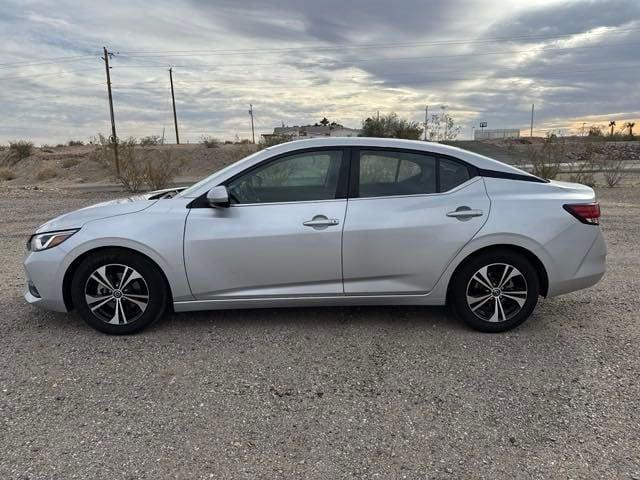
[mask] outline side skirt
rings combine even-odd
[[[314,297],[284,297],[208,300],[173,302],[175,312],[183,312],[209,310],[264,308],[307,307],[338,306],[394,305],[444,305],[447,301],[443,298],[437,298],[427,295],[388,295],[370,296],[350,295]]]

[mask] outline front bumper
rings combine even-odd
[[[66,253],[61,246],[39,252],[30,252],[25,258],[23,263],[27,279],[24,294],[25,300],[29,303],[45,309],[60,312],[67,312],[68,310],[64,302],[63,287],[64,272],[63,263]],[[28,288],[31,282],[32,287]]]

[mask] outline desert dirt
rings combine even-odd
[[[24,278],[21,263],[26,239],[40,223],[58,214],[119,195],[79,193],[44,184],[37,190],[15,186],[0,188],[0,262],[3,266],[0,304],[0,479],[119,479],[290,478],[525,479],[640,478],[640,294],[640,188],[597,189],[603,211],[602,227],[609,249],[607,276],[591,289],[541,301],[531,319],[513,332],[489,335],[472,331],[451,316],[446,308],[392,307],[280,309],[175,314],[137,336],[110,337],[89,329],[77,315],[46,312],[27,305],[22,297]]]

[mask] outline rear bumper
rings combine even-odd
[[[590,287],[599,282],[606,272],[606,257],[607,251],[604,239],[599,227],[592,244],[582,259],[574,273],[568,278],[554,281],[550,279],[548,295],[549,297],[563,294]]]

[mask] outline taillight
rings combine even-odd
[[[601,215],[599,203],[595,202],[594,203],[582,204],[566,204],[562,207],[576,218],[583,223],[593,225],[598,225],[600,216]]]

